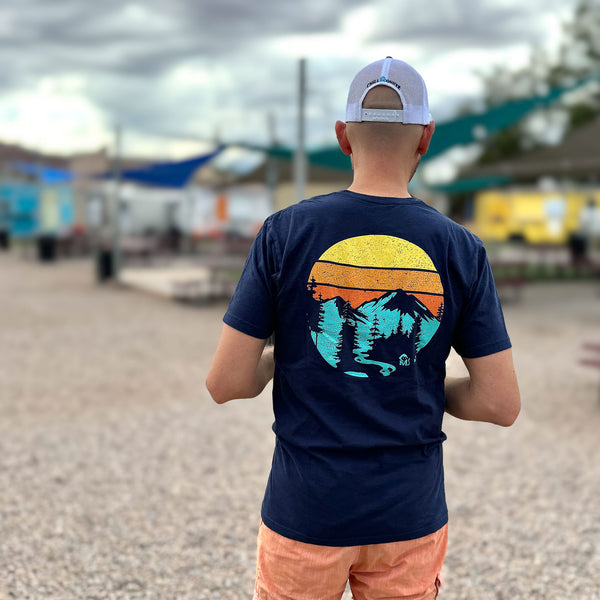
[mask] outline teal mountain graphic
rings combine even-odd
[[[418,352],[426,346],[435,334],[440,324],[441,314],[435,316],[416,298],[399,289],[377,299],[363,303],[357,310],[339,296],[329,300],[317,299],[313,300],[313,312],[309,316],[310,333],[316,348],[329,365],[349,375],[360,377],[368,377],[377,374],[388,376],[412,364],[416,359]]]

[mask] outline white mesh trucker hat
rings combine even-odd
[[[426,125],[433,121],[429,111],[427,90],[423,79],[415,69],[406,63],[389,57],[372,63],[363,68],[355,77],[350,85],[346,110],[346,122],[398,122],[406,124],[419,124]],[[403,105],[403,110],[373,109],[362,108],[362,104],[367,93],[374,87],[380,85],[389,87],[398,93]]]

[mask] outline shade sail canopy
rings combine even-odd
[[[468,193],[494,187],[503,186],[511,182],[512,178],[507,175],[496,175],[498,176],[483,177],[463,178],[443,184],[435,184],[428,187],[436,191],[447,193]]]
[[[220,153],[224,148],[220,147],[211,153],[189,159],[183,161],[154,163],[140,168],[123,170],[119,175],[122,180],[139,183],[150,186],[181,188],[185,187],[197,169],[208,163]],[[114,177],[114,173],[105,173],[100,177],[105,178]]]
[[[501,105],[492,107],[483,113],[467,115],[448,122],[436,124],[436,130],[434,134],[426,157],[431,158],[456,145],[466,145],[480,140],[487,135],[496,133],[511,126],[536,109],[548,106],[556,101],[562,95],[590,81],[586,80],[570,86],[552,88],[543,96],[534,97],[512,100]]]
[[[423,158],[423,162],[435,157],[454,146],[465,145],[480,141],[485,136],[496,133],[516,123],[534,110],[548,106],[557,101],[562,95],[600,78],[599,74],[584,79],[567,86],[550,88],[545,94],[539,96],[512,100],[497,106],[492,107],[482,113],[466,115],[447,122],[436,123],[436,129],[431,141],[428,152]],[[312,165],[343,170],[351,170],[351,163],[349,157],[345,156],[337,146],[328,146],[307,151],[307,161]],[[273,157],[289,160],[293,158],[294,150],[283,146],[264,147],[240,144],[241,146],[255,150],[260,150]]]

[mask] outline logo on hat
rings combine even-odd
[[[367,83],[367,88],[380,83],[384,83],[389,84],[395,87],[399,90],[401,89],[401,85],[394,81],[389,79],[385,76],[381,76],[379,79],[375,79]]]

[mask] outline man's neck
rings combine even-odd
[[[354,171],[352,183],[348,190],[358,193],[375,196],[397,198],[403,198],[410,197],[407,188],[417,166],[409,164],[406,158],[400,154],[394,156],[390,155],[384,158],[376,155],[368,155],[363,153],[362,155],[353,155],[352,163]]]
[[[357,180],[356,176],[352,184],[348,189],[349,191],[361,194],[373,196],[395,198],[406,198],[410,196],[408,192],[406,184],[396,182],[374,181],[368,181],[358,180]]]

